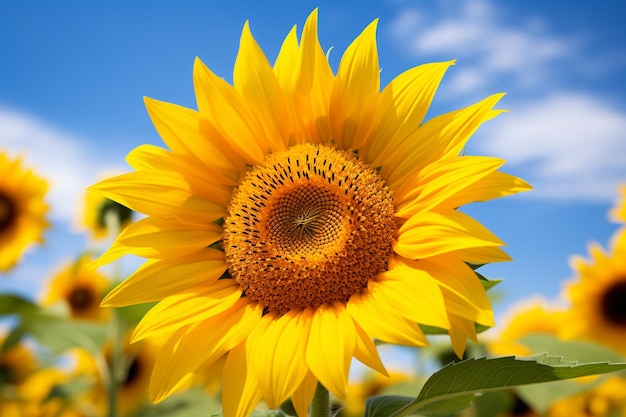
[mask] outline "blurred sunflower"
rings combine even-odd
[[[117,409],[114,415],[125,416],[132,416],[149,401],[148,390],[151,372],[155,361],[158,345],[149,341],[144,341],[140,343],[130,344],[130,333],[123,343],[121,354],[121,360],[116,371],[118,375],[117,400]],[[76,358],[76,375],[88,378],[91,382],[91,389],[83,393],[77,404],[78,408],[96,415],[111,415],[108,411],[109,401],[108,385],[109,381],[109,371],[103,369],[111,366],[112,350],[111,344],[107,344],[98,358],[85,349],[75,349],[73,352]]]
[[[626,223],[626,183],[620,187],[620,197],[614,207],[610,210],[609,214],[609,218],[613,221],[617,222]]]
[[[599,343],[612,348],[626,355],[626,228],[622,228],[611,238],[610,251],[605,251],[599,244],[593,243],[589,248],[590,260],[577,256],[573,257],[571,261],[572,267],[577,273],[577,278],[567,283],[564,290],[566,298],[572,303],[564,320],[561,333],[564,338],[571,339],[583,339]]]
[[[122,230],[133,221],[133,211],[122,205],[103,196],[99,193],[87,189],[85,197],[85,203],[83,219],[84,225],[91,234],[92,238],[99,239],[107,237],[112,233],[111,227],[113,222],[116,227],[116,233]]]
[[[382,395],[386,389],[396,384],[409,381],[413,376],[405,372],[395,371],[390,371],[388,377],[379,373],[369,372],[361,377],[358,381],[350,382],[348,388],[345,401],[335,405],[339,409],[334,415],[338,417],[359,417],[364,416],[366,400],[374,396]]]
[[[20,159],[9,159],[6,153],[0,151],[0,210],[0,272],[7,272],[19,261],[27,248],[33,243],[43,243],[42,233],[49,225],[46,219],[48,208],[44,200],[47,189],[47,185],[45,181],[37,176],[32,171],[22,167]]]
[[[149,403],[149,385],[152,371],[158,352],[157,345],[145,339],[142,343],[130,344],[130,334],[124,343],[122,355],[123,360],[121,365],[122,367],[121,378],[118,389],[118,411],[120,416],[129,416],[133,415],[143,406]],[[110,346],[105,351],[105,357],[109,363],[112,354]]]
[[[495,158],[463,155],[467,140],[481,124],[502,112],[493,108],[503,94],[493,95],[473,105],[423,122],[441,78],[453,61],[416,66],[395,78],[382,92],[375,35],[377,21],[369,25],[345,51],[335,76],[318,41],[316,9],[309,17],[298,42],[295,26],[287,35],[273,68],[244,24],[232,87],[197,59],[194,68],[194,84],[199,111],[151,99],[145,101],[153,123],[170,150],[143,144],[126,158],[136,171],[106,180],[92,187],[107,197],[149,217],[128,226],[95,265],[108,263],[127,253],[150,259],[104,299],[104,306],[120,306],[161,300],[140,322],[133,337],[136,341],[148,336],[169,336],[156,361],[151,383],[152,400],[161,401],[201,370],[225,354],[222,396],[224,416],[247,416],[262,399],[273,409],[290,396],[299,415],[305,416],[318,382],[344,400],[352,356],[376,371],[387,374],[372,339],[418,347],[429,344],[419,324],[448,330],[458,356],[462,354],[468,337],[476,340],[475,323],[493,326],[493,313],[483,286],[467,263],[478,264],[511,259],[498,247],[504,244],[479,223],[456,209],[471,202],[488,200],[530,189],[523,180],[497,171],[505,161]]]
[[[485,344],[488,351],[493,355],[506,356],[510,355],[523,356],[528,356],[534,353],[520,342],[523,337],[531,334],[540,333],[545,333],[553,335],[557,335],[563,323],[565,311],[545,300],[541,298],[535,298],[530,300],[524,300],[517,305],[511,308],[506,317],[490,335]]]
[[[47,306],[60,302],[68,306],[70,317],[78,319],[101,321],[106,321],[109,316],[110,312],[107,308],[100,307],[100,302],[106,292],[110,287],[110,282],[105,276],[87,267],[94,259],[89,255],[83,255],[73,263],[65,267],[54,276],[48,283],[48,287],[42,298],[42,305]]]
[[[596,387],[571,397],[560,400],[550,406],[547,413],[547,417],[626,417],[626,381],[623,377],[615,376],[611,376]]]

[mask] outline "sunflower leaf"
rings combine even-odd
[[[493,391],[515,386],[563,380],[584,376],[595,375],[626,369],[626,363],[611,363],[603,362],[581,363],[565,361],[560,357],[544,354],[529,358],[519,358],[511,357],[470,359],[448,365],[432,375],[425,384],[416,399],[397,410],[390,409],[389,417],[399,417],[414,414],[429,416],[442,415],[465,408],[470,405],[478,393]],[[370,403],[370,406],[381,406],[377,403]]]

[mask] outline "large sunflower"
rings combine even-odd
[[[505,161],[494,158],[464,155],[465,142],[482,123],[501,113],[493,108],[503,95],[493,95],[476,104],[423,122],[442,75],[453,62],[428,64],[407,70],[381,91],[375,33],[377,21],[369,25],[346,50],[334,75],[317,38],[317,14],[315,10],[306,21],[299,43],[295,27],[288,33],[273,68],[244,24],[232,86],[211,72],[199,59],[194,64],[194,84],[199,111],[146,98],[148,112],[169,150],[143,144],[126,158],[135,171],[101,182],[92,189],[148,217],[128,226],[95,265],[107,263],[129,253],[149,260],[107,296],[102,305],[114,307],[160,300],[141,321],[134,334],[135,341],[150,336],[169,336],[157,359],[151,380],[151,397],[158,402],[225,353],[222,399],[224,416],[245,416],[263,399],[272,409],[291,396],[299,416],[305,415],[318,381],[338,397],[345,398],[349,368],[353,357],[381,373],[386,373],[372,340],[415,346],[428,344],[420,324],[448,330],[458,355],[463,352],[467,338],[476,339],[475,323],[493,326],[493,313],[481,283],[467,263],[479,264],[510,259],[499,247],[503,243],[479,223],[456,209],[468,203],[487,200],[529,189],[521,179],[496,171]]]
[[[626,228],[621,228],[611,239],[610,251],[606,251],[598,244],[592,244],[589,249],[590,259],[585,259],[579,256],[573,257],[571,262],[572,266],[577,272],[577,276],[565,286],[565,294],[571,303],[571,307],[568,311],[562,330],[562,335],[567,338],[584,339],[606,345],[626,355]]]
[[[30,170],[23,167],[20,159],[9,159],[6,153],[0,151],[0,272],[8,272],[21,258],[26,249],[33,243],[43,243],[42,233],[49,225],[45,218],[48,208],[44,200],[47,189],[47,183]]]

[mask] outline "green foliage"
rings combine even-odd
[[[52,309],[42,308],[23,298],[13,295],[0,295],[0,316],[13,315],[18,318],[19,322],[8,336],[4,347],[8,347],[22,339],[25,335],[30,335],[53,353],[61,353],[70,348],[80,346],[92,352],[97,352],[106,339],[107,333],[107,325],[91,322],[72,321]]]
[[[548,351],[557,352],[565,357],[581,362],[599,362],[603,361],[616,362],[626,362],[626,357],[606,347],[583,341],[563,341],[550,334],[543,333],[539,334],[533,334],[523,337],[519,342],[535,353]],[[535,411],[542,412],[546,411],[551,404],[560,399],[572,396],[588,390],[602,382],[602,377],[589,381],[577,381],[567,380],[539,386],[535,385],[527,385],[516,388],[517,395]]]
[[[517,358],[513,357],[470,359],[448,365],[432,375],[427,381],[415,400],[408,402],[406,397],[395,397],[391,398],[381,397],[370,399],[367,404],[366,416],[372,417],[386,414],[374,414],[374,410],[386,410],[388,417],[399,417],[414,414],[427,416],[436,415],[443,415],[466,408],[475,398],[477,394],[522,385],[564,380],[584,376],[602,374],[626,369],[626,363],[609,363],[603,362],[581,363],[565,361],[560,357],[544,354],[531,358]]]

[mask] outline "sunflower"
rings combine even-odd
[[[610,210],[609,214],[609,218],[613,221],[621,223],[626,223],[626,183],[620,187],[620,199],[616,203],[614,207]]]
[[[29,246],[33,243],[43,243],[42,233],[49,225],[45,218],[48,208],[44,200],[47,189],[47,183],[37,176],[30,170],[21,167],[21,159],[9,159],[6,153],[0,151],[0,210],[0,272],[6,272],[15,266]]]
[[[626,379],[619,376],[612,376],[605,380],[598,386],[574,396],[562,399],[556,402],[549,407],[547,414],[548,417],[626,417]]]
[[[117,406],[116,415],[125,416],[135,415],[142,406],[149,402],[148,389],[152,368],[154,364],[158,345],[150,341],[144,341],[140,343],[130,344],[130,334],[123,341],[119,364],[120,368],[117,373],[119,379],[117,389]],[[111,344],[107,344],[100,353],[99,357],[84,349],[74,349],[72,352],[76,359],[76,377],[86,378],[91,384],[91,389],[83,392],[81,397],[77,399],[75,407],[92,414],[107,415],[109,403],[108,382],[109,372],[103,368],[110,368],[113,354]]]
[[[347,48],[334,75],[317,37],[317,9],[307,19],[299,42],[294,27],[287,36],[272,68],[245,23],[231,85],[211,72],[198,58],[194,66],[194,82],[198,111],[146,98],[147,111],[169,150],[145,144],[135,149],[126,158],[135,171],[101,182],[91,188],[147,217],[127,227],[96,263],[96,267],[131,253],[149,260],[104,298],[103,306],[117,306],[160,301],[145,315],[134,333],[134,341],[150,336],[167,337],[154,368],[150,390],[153,401],[160,401],[218,358],[227,355],[223,369],[222,403],[224,416],[247,416],[262,399],[273,409],[290,396],[300,417],[305,415],[318,382],[339,398],[344,400],[352,357],[386,375],[373,340],[412,346],[429,344],[419,324],[448,330],[457,353],[462,354],[468,337],[476,340],[475,323],[493,326],[493,313],[483,286],[468,263],[479,264],[510,259],[499,247],[504,244],[486,228],[456,208],[471,202],[488,200],[530,189],[521,179],[496,171],[505,161],[495,158],[463,155],[467,140],[482,123],[500,114],[494,107],[503,94],[492,95],[474,105],[423,121],[440,80],[453,62],[427,64],[405,71],[381,91],[375,34],[377,21],[372,22]]]
[[[135,344],[130,344],[130,338],[129,336],[124,344],[122,355],[123,360],[122,364],[124,371],[118,389],[118,394],[119,404],[118,411],[121,416],[128,416],[133,415],[143,406],[149,402],[149,398],[148,391],[151,373],[154,365],[157,354],[157,345],[149,341],[145,341]],[[110,361],[111,353],[111,349],[105,350],[105,358]]]
[[[83,216],[83,223],[94,239],[101,239],[107,237],[114,231],[110,230],[114,223],[117,232],[122,230],[133,221],[133,211],[122,205],[88,189],[85,196],[85,206]]]
[[[534,298],[529,300],[524,300],[510,310],[505,318],[494,333],[486,342],[487,350],[492,354],[505,356],[509,355],[526,356],[533,354],[531,350],[522,344],[520,340],[525,336],[538,333],[557,335],[564,319],[565,311],[542,298]]]
[[[565,296],[571,303],[562,332],[562,336],[569,339],[583,339],[599,343],[612,348],[626,355],[626,228],[620,228],[611,239],[610,251],[606,251],[597,243],[592,244],[589,249],[590,259],[585,259],[579,256],[573,257],[571,261],[572,268],[577,271],[577,276],[565,286]]]
[[[87,267],[94,259],[88,255],[82,255],[76,261],[60,270],[50,281],[47,289],[42,298],[42,305],[47,306],[60,302],[66,305],[72,318],[79,319],[101,321],[106,321],[110,313],[108,309],[99,306],[103,296],[110,287],[110,282],[105,276]]]

